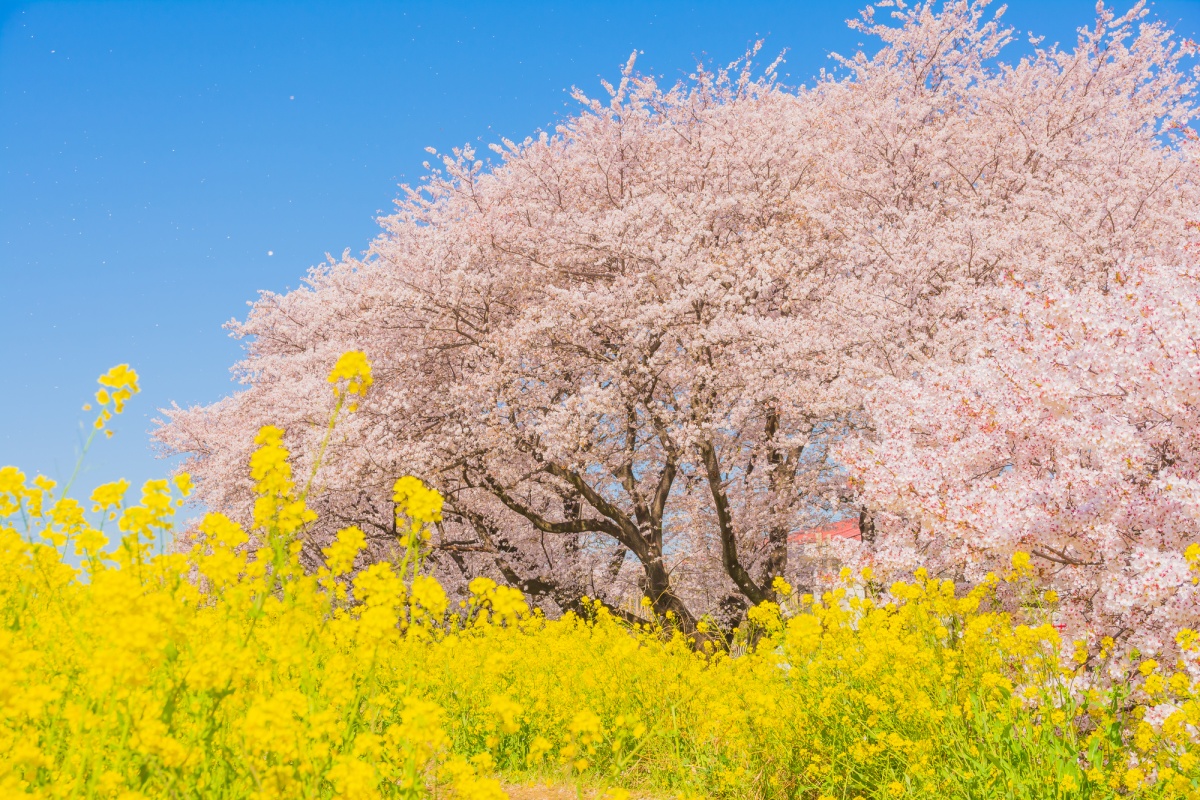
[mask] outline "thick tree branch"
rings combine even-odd
[[[767,459],[771,470],[769,478],[770,499],[773,520],[768,531],[768,551],[761,571],[761,586],[772,587],[775,578],[784,576],[787,569],[789,528],[787,518],[782,512],[791,501],[796,471],[804,446],[783,449],[776,446],[775,440],[780,424],[780,416],[774,404],[767,404],[763,437],[767,446]]]
[[[547,460],[543,465],[547,472],[565,481],[576,488],[586,501],[594,508],[610,520],[620,529],[620,533],[611,534],[637,554],[640,558],[647,554],[646,543],[640,532],[637,524],[620,509],[601,495],[577,473]]]
[[[770,596],[756,584],[740,562],[737,552],[737,546],[729,502],[721,480],[720,467],[714,447],[710,442],[704,441],[699,446],[699,451],[705,467],[708,485],[715,505],[722,547],[722,563],[726,572],[738,588],[752,603],[756,604],[769,600]]]
[[[485,488],[511,510],[525,518],[539,530],[547,533],[562,534],[575,534],[589,532],[598,532],[608,534],[621,542],[624,533],[618,526],[608,520],[589,518],[582,518],[560,522],[551,522],[536,512],[515,500],[501,485],[488,475],[482,477]]]

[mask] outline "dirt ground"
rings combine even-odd
[[[578,800],[574,787],[566,786],[520,785],[505,785],[504,789],[508,794],[510,800]],[[585,793],[585,797],[591,799],[595,797],[594,793]]]
[[[508,794],[510,800],[577,800],[578,796],[574,786],[565,784],[553,786],[537,784],[505,784],[503,788]],[[582,792],[583,800],[601,800],[602,795],[598,790],[585,788]],[[648,795],[630,792],[630,800],[666,800],[663,798],[653,798]]]

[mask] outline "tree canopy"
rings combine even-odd
[[[580,110],[549,133],[495,145],[487,162],[468,146],[441,157],[420,187],[407,187],[364,256],[330,259],[287,295],[265,292],[231,331],[246,340],[242,392],[206,407],[168,409],[156,436],[168,452],[185,453],[203,503],[248,518],[254,495],[244,469],[259,425],[281,424],[292,452],[311,454],[324,431],[327,373],[342,351],[363,350],[375,365],[372,391],[331,442],[311,504],[321,515],[305,553],[312,561],[340,526],[359,525],[380,557],[396,542],[389,486],[412,472],[440,490],[447,502],[431,558],[444,581],[484,573],[566,610],[588,595],[611,603],[643,595],[691,631],[704,613],[736,619],[748,605],[772,598],[775,577],[795,578],[788,533],[851,513],[861,519],[865,541],[841,554],[887,572],[927,556],[949,577],[971,579],[1029,547],[1080,624],[1126,625],[1139,598],[1188,592],[1182,546],[1194,532],[1197,287],[1192,272],[1197,181],[1191,48],[1138,6],[1123,16],[1102,8],[1069,50],[1034,41],[1031,54],[1009,63],[1000,56],[1015,34],[983,1],[898,5],[884,23],[869,8],[855,24],[880,45],[847,58],[810,86],[787,87],[752,57],[665,88],[630,64],[601,100],[576,92]],[[1162,591],[1124,579],[1138,565],[1162,564]]]

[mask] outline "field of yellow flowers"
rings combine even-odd
[[[422,543],[441,510],[441,497],[413,477],[397,480],[394,498],[405,536],[400,562],[350,570],[365,537],[349,527],[325,551],[327,566],[314,574],[301,569],[297,557],[305,525],[312,520],[277,428],[266,427],[249,467],[259,490],[250,530],[217,513],[204,516],[190,552],[156,552],[190,488],[187,476],[146,483],[134,504],[124,482],[101,486],[87,508],[51,481],[4,467],[0,476],[0,797],[163,798],[504,798],[501,780],[565,784],[596,797],[829,798],[1064,798],[1200,796],[1199,689],[1184,674],[1144,660],[1128,679],[1097,690],[1051,625],[1004,614],[993,601],[998,584],[1026,579],[1026,561],[962,597],[951,584],[922,574],[884,588],[867,574],[842,574],[842,586],[814,599],[777,584],[780,602],[754,608],[746,635],[757,643],[741,656],[693,644],[661,620],[631,627],[597,605],[590,614],[547,619],[514,590],[477,577],[466,604],[452,609],[442,586],[422,572]],[[349,412],[370,385],[370,368],[360,354],[346,354],[331,376],[339,413]],[[137,389],[137,374],[121,366],[102,376],[95,436]],[[1141,719],[1148,705],[1175,709],[1159,725]],[[1197,648],[1197,634],[1181,631],[1183,650]]]

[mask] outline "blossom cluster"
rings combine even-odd
[[[861,549],[856,558],[902,572],[920,564],[972,582],[1003,565],[1017,549],[1033,556],[1030,567],[1058,598],[1056,620],[1098,652],[1105,635],[1147,652],[1168,653],[1178,627],[1195,627],[1200,617],[1200,591],[1196,587],[1200,522],[1200,348],[1200,277],[1195,266],[1164,267],[1142,263],[1121,268],[1106,288],[1065,288],[1008,281],[991,292],[1009,308],[980,323],[980,344],[957,363],[930,364],[909,376],[880,380],[864,403],[875,422],[869,435],[846,439],[835,450],[865,498],[878,509],[877,539],[871,553]]]

